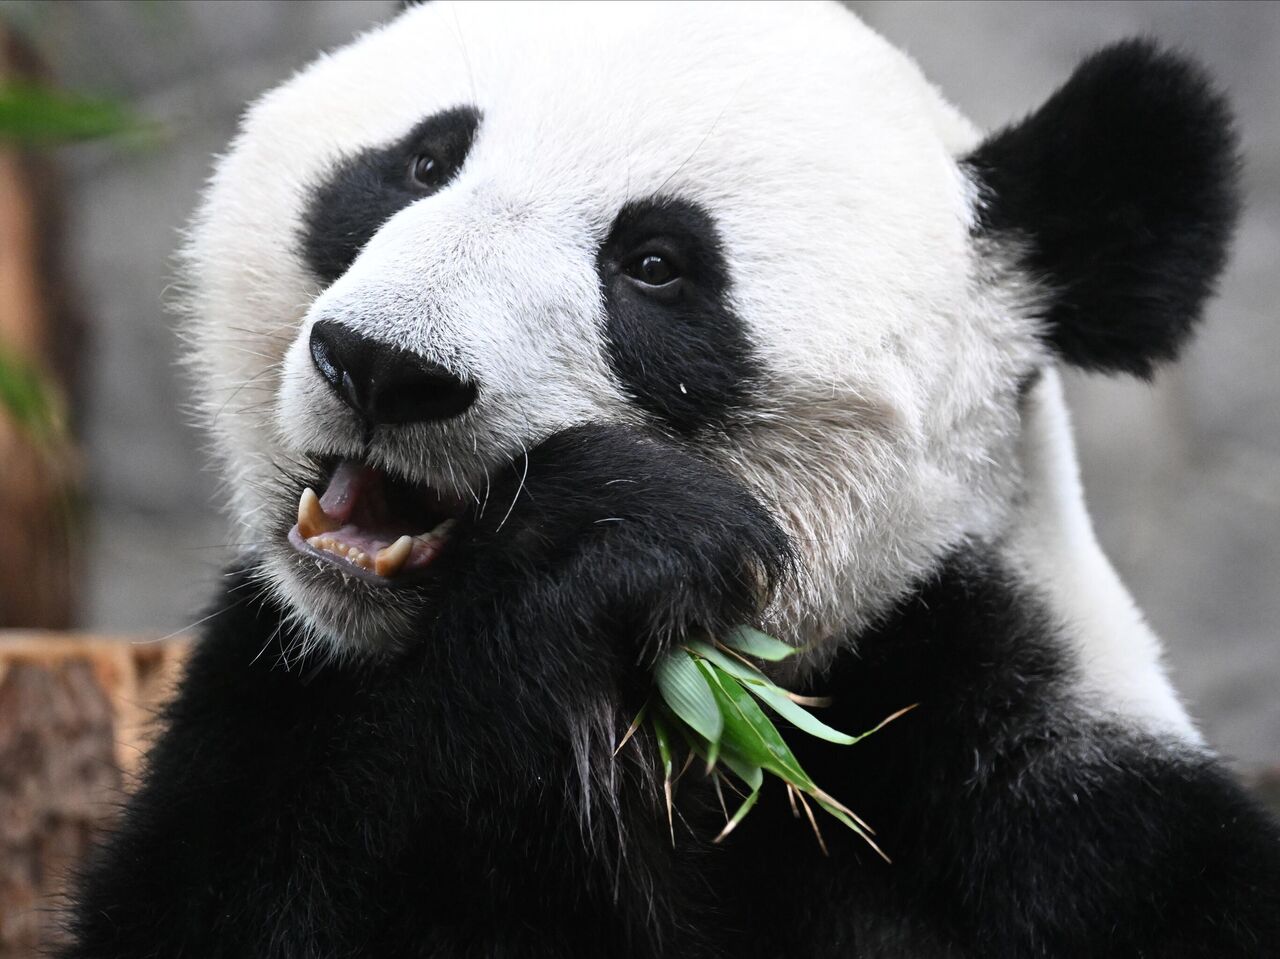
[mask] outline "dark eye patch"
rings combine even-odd
[[[749,399],[760,380],[760,367],[742,323],[730,304],[731,278],[719,237],[711,216],[697,204],[675,197],[631,202],[620,211],[597,258],[607,314],[606,335],[610,366],[638,405],[678,433],[689,435],[705,427],[727,428],[750,406]],[[647,262],[649,256],[661,257],[663,264]],[[666,272],[678,265],[673,281]]]
[[[316,277],[330,284],[345,272],[368,241],[387,220],[414,201],[439,190],[454,177],[463,164],[473,142],[481,117],[479,111],[467,105],[439,112],[418,123],[407,135],[389,146],[367,149],[344,159],[312,192],[304,212],[300,249],[306,265]]]

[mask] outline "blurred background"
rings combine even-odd
[[[181,344],[165,308],[174,250],[216,153],[228,143],[243,105],[316,55],[392,15],[395,3],[371,0],[179,2],[171,0],[3,0],[0,5],[0,514],[0,625],[161,637],[194,624],[231,549],[199,433],[188,424],[186,387],[175,361]],[[1243,134],[1248,205],[1229,270],[1202,332],[1179,366],[1163,371],[1153,384],[1069,375],[1088,495],[1103,544],[1166,644],[1173,676],[1210,740],[1247,774],[1280,762],[1280,375],[1280,327],[1274,316],[1280,293],[1280,3],[856,2],[849,5],[918,62],[961,110],[988,129],[1038,106],[1088,50],[1133,33],[1154,36],[1201,59],[1231,94]],[[70,701],[93,713],[70,653],[61,658],[26,636],[23,655],[57,673],[47,688],[28,676],[27,699],[12,699],[18,673],[0,663],[0,744],[0,792],[27,789],[12,770],[50,724],[31,720],[21,740],[14,720]],[[85,676],[125,685],[138,697],[165,663],[144,649],[126,660],[84,659]],[[88,728],[110,750],[128,738],[107,714],[66,734],[83,739]],[[73,858],[89,826],[35,852],[44,863]],[[6,875],[0,862],[0,957],[18,919],[3,911]],[[29,822],[21,842],[49,844]]]

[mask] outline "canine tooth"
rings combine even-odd
[[[303,490],[298,504],[297,523],[300,535],[307,540],[317,534],[330,532],[336,530],[340,525],[325,513],[320,504],[318,495],[308,486]]]
[[[384,577],[390,577],[397,574],[411,555],[414,539],[408,535],[402,535],[392,544],[378,551],[375,558],[374,568],[377,574]]]
[[[433,538],[442,539],[447,536],[452,529],[456,526],[456,519],[451,518],[445,520],[436,526],[427,536]]]

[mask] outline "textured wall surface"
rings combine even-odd
[[[1070,384],[1088,490],[1102,541],[1168,646],[1174,676],[1211,740],[1246,764],[1280,760],[1280,398],[1280,328],[1273,317],[1280,281],[1280,5],[1267,3],[863,3],[852,4],[872,25],[909,51],[961,109],[986,128],[1011,120],[1037,105],[1089,49],[1136,32],[1154,35],[1200,57],[1231,92],[1244,130],[1249,207],[1232,264],[1205,329],[1180,366],[1162,373],[1153,384],[1072,376]],[[170,130],[162,144],[138,151],[98,145],[68,151],[72,256],[92,326],[87,434],[94,526],[89,602],[81,617],[86,625],[113,630],[176,630],[194,621],[230,546],[216,511],[218,493],[183,413],[186,389],[174,364],[179,340],[160,306],[170,277],[169,258],[215,152],[227,142],[242,104],[305,63],[316,50],[339,42],[386,16],[392,4],[377,2],[108,3],[3,3],[4,15],[30,27],[61,79],[80,88],[125,95]]]

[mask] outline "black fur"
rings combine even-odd
[[[787,539],[752,497],[711,467],[666,446],[600,426],[558,435],[531,452],[525,481],[499,484],[438,575],[419,590],[428,602],[417,643],[400,655],[348,668],[317,660],[281,663],[276,650],[295,638],[275,606],[243,572],[232,577],[168,718],[168,730],[150,756],[148,777],[81,893],[72,957],[320,957],[646,955],[709,955],[692,923],[710,893],[698,883],[697,849],[673,850],[665,840],[649,756],[610,757],[617,739],[644,699],[649,665],[673,634],[703,621],[718,629],[751,618],[789,562]]]
[[[1223,266],[1239,208],[1237,143],[1229,108],[1196,65],[1142,40],[1110,46],[1084,61],[1068,81],[1036,113],[988,138],[968,159],[983,188],[982,231],[1012,238],[1025,268],[1050,290],[1043,318],[1046,338],[1063,358],[1083,368],[1150,376],[1156,363],[1174,358],[1188,337]]]
[[[907,704],[920,702],[916,709],[862,743],[842,751],[796,736],[801,760],[814,779],[866,818],[894,864],[886,866],[835,823],[823,829],[833,855],[824,861],[777,800],[748,816],[734,853],[744,873],[758,860],[759,877],[734,891],[754,897],[748,908],[774,916],[761,956],[1134,957],[1262,957],[1280,943],[1280,832],[1212,759],[1176,742],[1158,740],[1071,705],[1071,670],[1058,629],[1037,599],[983,550],[953,557],[879,628],[861,637],[812,691],[836,696],[823,718],[838,728],[860,731]],[[775,892],[791,888],[780,916]]]
[[[731,302],[731,278],[713,219],[697,204],[675,197],[629,203],[618,215],[597,259],[607,314],[607,342],[612,368],[636,401],[664,425],[686,436],[704,427],[726,428],[751,406],[749,398],[759,392],[760,368],[741,320],[734,313]],[[678,293],[670,300],[647,295],[622,272],[630,256],[655,244],[680,265],[683,276]]]
[[[693,624],[717,631],[754,618],[790,568],[790,544],[766,510],[731,477],[674,443],[597,425],[550,437],[461,524],[453,551],[405,596],[423,611],[414,641],[385,655],[346,665],[299,653],[296,630],[247,569],[231,576],[121,825],[80,884],[66,959],[657,957],[764,959],[1267,956],[1280,940],[1280,835],[1210,758],[1184,745],[1143,735],[1075,704],[1068,646],[1037,598],[982,547],[948,559],[875,629],[850,641],[811,691],[835,697],[827,721],[856,731],[915,701],[919,708],[851,749],[792,737],[813,778],[872,822],[892,866],[828,819],[826,859],[774,787],[722,846],[709,842],[720,824],[709,784],[693,766],[680,782],[675,842],[670,841],[647,734],[613,757],[613,744],[647,695],[652,661]],[[1192,69],[1139,43],[1099,54],[1033,118],[991,139],[970,159],[990,194],[982,228],[1023,242],[1026,266],[1055,288],[1046,334],[1068,360],[1141,373],[1176,349],[1219,268],[1232,213],[1234,157],[1224,110]],[[729,303],[730,282],[710,218],[694,205],[666,199],[627,208],[599,255],[614,369],[656,421],[678,435],[733,426],[758,386],[756,364]],[[337,278],[384,219],[408,202],[403,180],[414,152],[429,146],[461,164],[478,118],[464,108],[395,147],[356,157],[316,193],[303,246],[319,279]],[[619,280],[619,267],[638,246],[657,239],[678,253],[690,282],[674,304],[647,298]]]
[[[557,440],[531,465],[524,505],[501,534],[491,525],[442,585],[417,647],[356,669],[299,661],[286,668],[261,650],[281,627],[280,612],[241,574],[232,579],[121,828],[82,887],[69,959],[141,957],[807,957],[1261,957],[1280,935],[1280,842],[1275,829],[1205,756],[1079,715],[1064,694],[1070,674],[1040,604],[981,553],[955,557],[813,687],[837,699],[825,718],[842,728],[863,729],[910,701],[921,706],[864,743],[845,749],[792,737],[813,777],[869,819],[895,863],[886,865],[834,821],[824,822],[828,859],[774,787],[725,845],[712,845],[717,813],[696,767],[680,783],[676,845],[670,845],[644,736],[613,761],[609,746],[642,697],[644,650],[690,616],[717,624],[751,616],[756,596],[739,578],[719,575],[748,558],[778,573],[786,545],[750,500],[704,467],[649,443],[592,431]],[[480,557],[501,542],[506,559]]]
[[[480,121],[480,113],[471,106],[460,106],[432,115],[395,143],[379,148],[372,148],[345,159],[321,183],[316,185],[306,203],[300,249],[305,263],[317,278],[329,284],[345,273],[361,250],[383,224],[403,208],[435,191],[423,188],[412,181],[411,168],[414,158],[425,151],[438,159],[446,174],[437,190],[447,184],[465,162]]]

